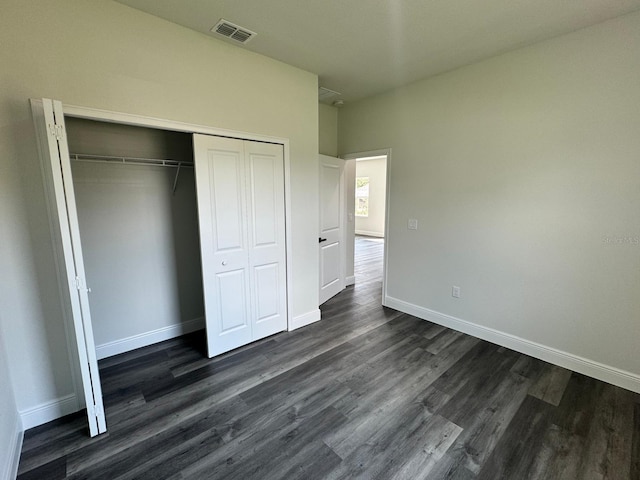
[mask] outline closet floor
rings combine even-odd
[[[534,479],[640,478],[640,396],[630,392],[495,345],[380,306],[381,284],[379,277],[361,274],[362,279],[322,306],[322,321],[294,332],[279,334],[214,359],[206,359],[202,332],[113,357],[100,362],[109,433],[89,439],[82,411],[26,432],[19,470],[19,479],[113,479],[136,478],[161,479],[330,479],[335,478]],[[365,255],[374,269],[371,256],[376,247],[370,241]],[[377,242],[380,256],[383,243]]]

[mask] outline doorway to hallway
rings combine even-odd
[[[381,298],[382,292],[383,269],[384,247],[384,238],[357,235],[355,236],[354,259],[354,272],[356,280],[354,288],[358,291],[359,294],[374,295],[378,298]]]
[[[356,158],[355,171],[355,223],[354,228],[355,234],[372,237],[385,237],[387,168],[387,155],[378,155],[359,158]]]
[[[358,293],[372,296],[383,305],[386,295],[387,243],[388,239],[389,175],[391,160],[391,148],[349,153],[344,155],[345,165],[347,208],[346,238],[347,260],[345,276],[347,286],[354,285],[354,290]]]

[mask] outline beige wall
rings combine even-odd
[[[640,374],[638,349],[640,306],[640,89],[640,12],[462,68],[343,108],[340,112],[339,135],[341,153],[391,148],[388,295],[420,309],[439,312],[481,327],[476,331],[498,331],[549,347],[605,365],[605,371],[616,374],[608,366]],[[419,219],[419,231],[408,231],[407,218]],[[461,286],[461,299],[451,298],[451,285]]]
[[[319,106],[319,153],[330,156],[336,157],[338,152],[338,109],[332,106],[320,103]]]
[[[361,160],[356,162],[356,177],[369,177],[369,214],[367,217],[355,216],[355,233],[364,235],[384,237],[385,217],[386,189],[386,157],[367,160]]]
[[[0,61],[1,69],[0,110],[0,270],[6,286],[0,290],[1,319],[18,409],[26,413],[47,402],[58,402],[74,392],[58,293],[44,196],[28,99],[32,97],[50,97],[71,104],[145,115],[290,139],[293,218],[293,313],[297,316],[315,311],[318,305],[317,226],[317,197],[318,109],[316,76],[112,2],[101,0],[62,0],[54,2],[31,2],[4,0],[0,20]]]

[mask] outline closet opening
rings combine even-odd
[[[62,304],[77,402],[65,411],[69,414],[85,407],[91,437],[107,431],[104,404],[117,411],[158,396],[157,389],[167,391],[182,383],[186,363],[205,365],[208,359],[287,329],[292,326],[291,241],[290,160],[288,139],[62,104],[59,100],[44,99],[31,101],[42,168]],[[133,361],[144,364],[132,385],[129,371]],[[108,387],[103,403],[101,374]]]
[[[117,359],[105,360],[116,355],[190,333],[189,345],[206,359],[206,349],[202,274],[193,157],[192,134],[70,117],[65,118],[73,181],[89,296],[97,358],[101,367],[117,364]]]

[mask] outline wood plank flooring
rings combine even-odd
[[[295,332],[279,334],[213,359],[206,359],[203,334],[196,333],[100,361],[109,433],[90,440],[83,411],[26,431],[18,479],[351,479],[640,479],[640,396],[622,389],[380,306],[382,241],[358,237],[356,283],[322,306],[323,320]]]

